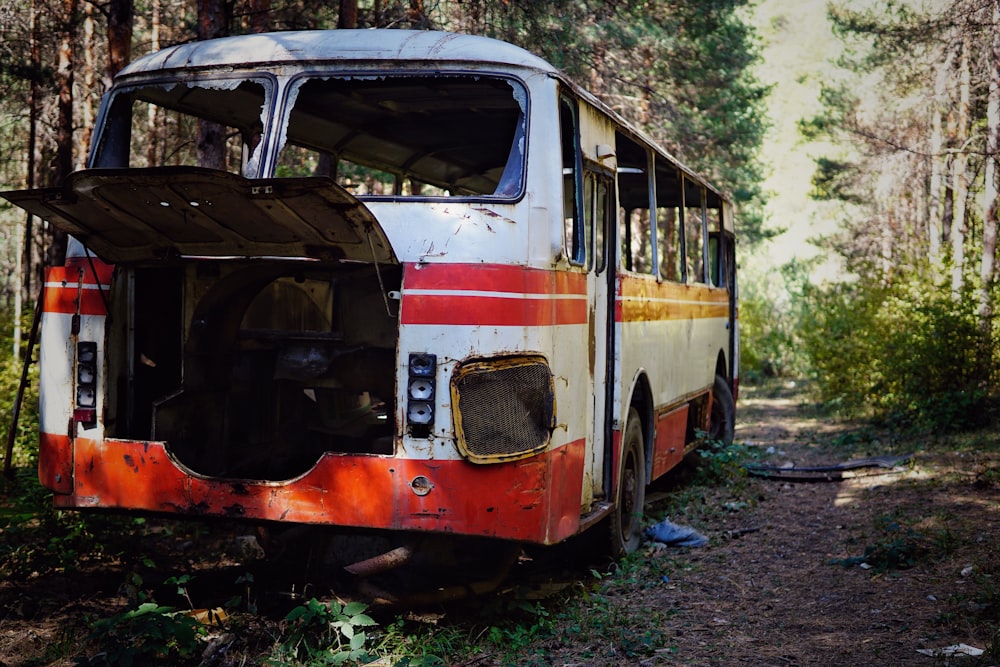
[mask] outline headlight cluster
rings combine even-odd
[[[435,382],[436,370],[436,355],[421,353],[410,353],[409,358],[407,394],[407,421],[414,435],[423,436],[429,435],[434,415]]]

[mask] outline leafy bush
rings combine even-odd
[[[194,656],[199,646],[199,636],[203,631],[201,624],[189,615],[153,602],[144,602],[136,608],[106,619],[97,620],[92,626],[90,640],[99,641],[102,651],[93,657],[77,661],[77,665],[97,666],[168,665],[182,664]]]
[[[368,638],[363,628],[375,626],[376,622],[364,612],[367,605],[352,601],[344,605],[335,602],[323,603],[313,598],[290,611],[285,619],[289,631],[288,635],[278,646],[267,663],[276,665],[293,664],[339,665],[369,661],[369,656],[365,646]]]
[[[822,401],[851,416],[869,414],[915,426],[938,430],[972,427],[985,420],[988,378],[980,372],[982,355],[990,354],[979,334],[975,300],[971,294],[953,296],[949,289],[916,278],[887,284],[860,281],[805,288],[800,331]]]
[[[741,378],[752,383],[768,377],[783,376],[801,376],[805,371],[807,365],[799,342],[797,309],[808,266],[802,263],[792,262],[777,271],[770,271],[763,275],[755,275],[749,272],[741,276],[739,313]]]

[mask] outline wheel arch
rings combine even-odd
[[[643,455],[646,471],[647,485],[651,475],[653,450],[652,444],[654,419],[653,406],[653,395],[648,376],[644,369],[640,369],[633,380],[628,402],[623,405],[624,420],[627,420],[629,409],[634,407],[638,412],[642,426],[643,438]],[[625,422],[622,421],[622,432],[624,433]]]

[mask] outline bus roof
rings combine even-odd
[[[166,48],[139,58],[119,72],[115,80],[172,70],[228,67],[244,69],[343,62],[354,63],[381,61],[388,63],[414,62],[464,64],[471,70],[492,66],[526,68],[557,78],[590,104],[607,114],[621,127],[651,146],[688,175],[700,181],[719,196],[728,199],[721,191],[665,150],[654,140],[590,92],[582,88],[546,60],[516,45],[488,37],[438,31],[391,29],[338,29],[270,32],[242,35],[186,43]]]
[[[437,61],[520,66],[554,74],[559,71],[543,59],[520,47],[487,37],[423,30],[373,29],[350,30],[340,29],[278,32],[243,35],[176,45],[137,59],[118,74],[123,77],[148,72],[186,68],[236,67],[243,68],[257,64],[278,65],[346,61]]]

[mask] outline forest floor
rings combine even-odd
[[[647,546],[618,564],[582,558],[576,544],[529,554],[498,592],[463,603],[371,614],[379,624],[365,646],[381,665],[495,666],[714,665],[790,666],[959,665],[970,667],[1000,664],[1000,434],[995,427],[960,435],[903,437],[889,429],[823,417],[794,388],[744,389],[738,408],[737,447],[707,456],[649,490],[646,512],[651,523],[663,518],[696,528],[710,540],[701,548]],[[83,522],[52,513],[32,518],[23,509],[24,493],[6,488],[0,501],[0,667],[87,664],[187,664],[198,665],[321,664],[321,655],[309,648],[304,625],[283,620],[288,610],[307,598],[336,599],[318,588],[302,593],[243,550],[246,527],[98,517]],[[913,453],[909,463],[893,468],[858,468],[832,480],[797,481],[743,475],[743,460],[779,466],[818,466],[866,457]],[[186,641],[176,615],[150,605],[144,616],[126,611],[151,601],[181,609],[222,607],[223,622],[201,629],[198,641]],[[944,656],[942,650],[962,646],[985,650],[983,656]]]

